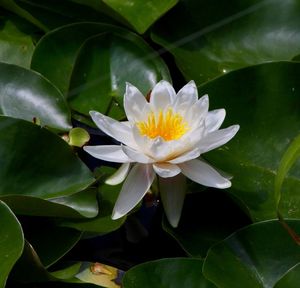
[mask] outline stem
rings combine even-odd
[[[277,216],[280,223],[283,227],[288,233],[292,238],[296,244],[300,246],[300,237],[295,231],[295,230],[290,227],[285,221],[283,217],[280,213],[281,212],[277,211]]]

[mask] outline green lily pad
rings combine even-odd
[[[98,193],[99,203],[99,214],[95,218],[87,219],[75,219],[65,220],[65,219],[60,222],[60,225],[64,227],[68,227],[76,229],[80,231],[85,231],[97,233],[108,233],[113,231],[119,228],[125,221],[126,217],[121,218],[116,220],[111,220],[112,211],[120,190],[122,185],[113,186],[102,184],[99,189],[99,195]]]
[[[27,11],[21,7],[13,0],[2,0],[0,4],[0,6],[12,12],[25,19],[39,28],[45,31],[46,31],[49,29],[44,25],[37,19],[33,16]]]
[[[39,198],[31,196],[23,195],[14,195],[4,196],[0,197],[0,199],[6,203],[16,214],[31,216],[58,217],[66,218],[70,218],[95,217],[98,213],[98,206],[96,196],[97,190],[91,188],[68,196],[53,198],[46,200]]]
[[[233,0],[229,2],[225,0],[185,0],[178,3],[155,27],[152,37],[154,41],[163,46],[173,54],[179,67],[186,79],[193,79],[199,84],[215,78],[233,70],[252,65],[273,61],[290,60],[295,56],[300,54],[300,33],[299,29],[300,21],[299,15],[300,9],[298,0],[285,1],[275,0],[263,1],[251,0],[247,1]],[[181,24],[174,29],[176,22]]]
[[[48,81],[43,77],[37,73],[20,67],[15,65],[0,63],[0,114],[26,120],[32,122],[39,122],[42,126],[46,126],[60,130],[68,130],[71,128],[70,117],[70,111],[61,93]]]
[[[293,240],[287,232],[278,221],[272,220],[251,225],[238,231],[225,240],[214,246],[209,250],[203,269],[204,276],[214,283],[219,287],[228,288],[240,288],[241,284],[245,288],[265,288],[274,287],[278,280],[297,264],[300,262],[300,248]],[[287,223],[299,233],[300,231],[300,220],[291,220]]]
[[[68,0],[64,1],[32,0],[2,0],[0,6],[2,5],[3,7],[20,16],[45,31],[51,30],[58,27],[71,23],[86,21],[101,22],[106,22],[110,23],[115,22],[110,18],[102,13],[102,11],[96,10],[86,6],[87,5],[81,5]]]
[[[123,45],[114,47],[116,53],[118,48],[120,53],[128,56],[128,46],[134,49],[133,55],[129,58],[133,60],[127,68],[119,63],[118,67],[124,76],[125,71],[129,71],[127,75],[137,81],[131,80],[133,85],[139,85],[138,81],[143,74],[146,85],[145,90],[150,89],[157,79],[163,79],[170,80],[169,72],[165,64],[143,40],[136,35],[127,30],[110,25],[93,23],[77,23],[62,27],[52,31],[44,36],[37,45],[32,58],[31,68],[39,72],[49,79],[66,96],[69,91],[69,85],[72,73],[77,57],[77,53],[84,42],[91,37],[103,33],[116,34],[123,38],[128,39]],[[107,65],[106,70],[102,67],[103,74],[99,74],[97,82],[104,77],[106,82],[111,84],[110,91],[112,92],[116,90],[120,93],[123,93],[118,86],[113,85],[120,76],[114,68],[112,77]],[[102,53],[98,57],[96,48],[91,50],[91,55],[95,55],[97,62],[101,56],[106,64],[113,63],[115,60],[111,58],[112,55],[106,50],[110,45],[105,45],[101,49]],[[100,68],[98,62],[93,65],[93,59],[88,55],[87,59],[81,59],[81,61],[85,61],[86,71],[77,67],[78,73],[80,73],[82,81],[84,80],[84,72],[90,75],[93,71],[87,66],[90,60],[92,67]],[[141,68],[146,68],[146,71],[140,71],[139,75],[132,75],[130,71],[135,72],[134,65],[142,64]],[[87,53],[87,43],[81,53]],[[71,91],[71,95],[78,93],[77,89],[76,91]],[[102,54],[106,51],[108,53],[106,57]],[[102,91],[94,88],[99,94]],[[80,76],[73,75],[72,77],[79,78]],[[111,94],[106,96],[111,100]],[[81,85],[73,82],[73,88],[75,88],[74,84]],[[143,59],[138,58],[142,55]],[[92,40],[88,43],[92,44]],[[154,75],[155,79],[151,79]],[[147,67],[151,68],[149,71]]]
[[[195,288],[210,288],[217,287],[204,278],[201,272],[203,263],[202,260],[189,258],[174,258],[170,259],[164,259],[143,263],[132,268],[126,272],[123,278],[123,288],[139,288],[141,287],[146,288],[150,287],[161,288],[180,288],[184,287]]]
[[[131,1],[113,0],[103,0],[103,2],[111,8],[129,22],[135,29],[139,33],[143,33],[159,18],[174,6],[175,6],[178,0],[169,0],[165,1],[155,0],[150,0],[143,1],[135,0]],[[90,0],[91,3],[94,0]],[[89,2],[87,1],[81,1],[84,2]]]
[[[100,1],[90,0],[70,0],[76,3],[79,3],[83,5],[87,5],[97,11],[100,11],[108,15],[121,23],[134,28],[137,32],[141,34],[145,32],[153,23],[174,6],[178,3],[178,0],[166,0],[162,1],[156,0],[147,0],[143,1],[135,0],[130,1],[114,0],[104,0]]]
[[[33,33],[33,28],[27,23],[20,18],[7,14],[0,20],[1,29],[0,30],[0,61],[6,63],[18,65],[29,69],[31,59],[35,46],[33,40],[29,33]]]
[[[15,216],[6,204],[0,201],[0,224],[1,222],[0,231],[0,259],[2,259],[0,262],[0,287],[4,287],[7,280],[9,274],[12,268],[22,253],[24,242],[24,238],[21,226],[19,222]]]
[[[243,202],[254,221],[276,218],[276,211],[277,207],[275,198],[274,187],[275,175],[283,154],[295,136],[299,134],[300,120],[298,108],[300,104],[300,86],[298,81],[300,73],[300,64],[292,62],[279,62],[254,66],[229,73],[200,87],[199,90],[200,96],[207,93],[210,97],[210,109],[219,108],[225,108],[227,113],[223,128],[233,124],[240,124],[240,129],[235,138],[225,145],[204,155],[213,165],[233,175],[232,188],[227,191]],[[285,218],[300,218],[300,194],[298,193],[300,185],[300,163],[298,160],[285,179],[282,188],[281,211]]]
[[[0,118],[0,173],[0,196],[17,195],[34,196],[44,199],[70,195],[82,190],[91,184],[95,180],[89,170],[75,155],[68,144],[58,136],[45,129],[26,121],[2,116]]]
[[[300,263],[296,265],[291,269],[278,281],[274,287],[275,288],[296,288],[299,286],[300,280]]]
[[[145,96],[161,78],[168,77],[167,71],[162,71],[163,65],[158,60],[148,59],[148,55],[152,51],[137,36],[131,35],[128,37],[115,34],[108,34],[104,33],[87,40],[79,50],[73,70],[69,90],[69,102],[72,108],[80,112],[88,115],[89,111],[96,110],[111,117],[120,119],[124,117],[123,107],[123,96],[125,92],[126,82],[130,82],[138,87]]]

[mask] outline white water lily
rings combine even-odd
[[[112,162],[124,163],[116,175],[123,180],[127,176],[113,210],[112,218],[117,219],[125,215],[137,205],[150,188],[155,178],[156,173],[159,177],[159,186],[163,205],[168,220],[173,227],[178,226],[185,195],[185,176],[198,183],[209,187],[226,188],[231,186],[230,180],[200,158],[200,155],[227,143],[237,132],[240,126],[234,125],[224,129],[219,129],[225,117],[225,109],[208,111],[209,101],[207,94],[199,99],[195,82],[191,81],[182,88],[177,94],[171,84],[166,81],[162,80],[152,90],[149,103],[136,87],[127,83],[124,98],[124,106],[128,121],[119,122],[96,111],[90,111],[91,118],[103,132],[119,141],[120,145],[85,146],[84,150],[96,158]],[[116,184],[116,180],[110,180],[111,184]],[[135,164],[130,168],[130,163]]]

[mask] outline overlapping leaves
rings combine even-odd
[[[44,36],[38,44],[33,56],[31,68],[41,73],[57,86],[68,99],[72,108],[81,113],[87,114],[93,109],[120,119],[124,116],[122,99],[125,91],[125,83],[130,82],[140,88],[143,93],[147,94],[159,79],[170,80],[169,72],[163,61],[157,55],[143,40],[133,33],[117,27],[109,25],[90,23],[81,23],[63,27],[53,31]]]
[[[212,163],[233,175],[232,189],[218,193],[212,190],[204,191],[198,186],[190,186],[190,192],[203,191],[198,194],[187,197],[182,220],[177,230],[173,230],[164,223],[164,227],[180,244],[189,255],[200,256],[205,260],[183,258],[158,260],[133,267],[124,278],[124,287],[215,287],[267,287],[286,288],[299,286],[299,248],[278,221],[259,222],[276,217],[278,196],[281,192],[280,210],[285,218],[300,218],[299,178],[299,164],[297,152],[292,158],[293,168],[279,171],[281,191],[274,191],[274,182],[281,158],[300,130],[299,109],[300,105],[299,66],[300,45],[299,23],[300,7],[297,0],[201,1],[192,0],[148,1],[69,1],[3,0],[0,5],[10,11],[3,14],[0,36],[0,60],[9,64],[0,64],[0,195],[0,217],[5,224],[1,230],[0,256],[8,261],[0,263],[0,285],[4,286],[8,275],[15,281],[54,281],[52,286],[71,287],[79,285],[78,273],[91,278],[82,281],[102,285],[91,271],[89,263],[77,263],[51,274],[48,268],[59,261],[81,238],[82,232],[107,233],[119,228],[126,220],[113,221],[109,216],[121,186],[108,187],[99,177],[98,183],[77,153],[89,164],[79,148],[70,147],[62,138],[72,128],[71,113],[76,109],[76,118],[88,122],[88,111],[94,109],[119,119],[123,118],[122,98],[126,80],[136,86],[146,95],[159,79],[172,80],[162,58],[146,42],[157,48],[160,53],[165,51],[151,42],[147,34],[142,37],[129,31],[128,26],[141,34],[149,29],[153,40],[173,55],[179,69],[187,80],[194,79],[199,86],[199,94],[209,93],[211,109],[225,107],[227,114],[224,126],[239,123],[241,128],[235,139],[222,148],[202,156]],[[300,232],[298,220],[286,221],[295,231]],[[96,142],[107,143],[102,135],[95,140],[94,130],[87,128]],[[237,231],[240,227],[250,224],[245,212],[256,223]],[[172,72],[174,82],[182,80],[178,72]],[[207,208],[198,214],[199,202]],[[51,237],[58,233],[61,237],[53,242]],[[27,241],[23,249],[23,232]],[[98,23],[76,23],[89,20]],[[115,275],[105,280],[116,280]],[[81,287],[91,287],[80,282]],[[125,28],[109,25],[119,24]]]
[[[275,174],[284,151],[299,132],[300,119],[297,107],[300,100],[300,89],[297,75],[300,71],[299,63],[285,62],[279,62],[255,66],[233,72],[208,83],[200,87],[200,94],[209,93],[212,107],[227,107],[227,115],[224,125],[239,123],[241,128],[236,138],[222,148],[206,155],[209,160],[233,175],[239,175],[232,180],[233,185],[229,192],[242,200],[249,210],[254,221],[276,218],[276,207],[274,191],[274,184]],[[299,217],[299,193],[297,193],[299,185],[299,161],[291,171],[285,182],[283,189],[282,208],[283,214],[287,217]]]

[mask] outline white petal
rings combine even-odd
[[[199,141],[199,148],[202,154],[203,153],[204,153],[214,149],[223,145],[233,138],[238,131],[239,129],[239,125],[233,125],[225,129],[217,130],[208,134]]]
[[[185,110],[184,117],[187,122],[191,125],[196,126],[200,125],[201,123],[205,118],[207,114],[209,105],[209,100],[208,95],[204,95],[193,105],[188,109]]]
[[[153,109],[153,110],[157,111],[162,110],[169,106],[175,99],[176,98],[176,94],[174,88],[169,82],[162,80],[160,82],[156,84],[151,93],[150,99],[150,103]]]
[[[168,162],[173,164],[177,164],[191,160],[199,157],[200,156],[200,152],[199,148],[196,148],[192,150],[187,152],[172,160],[168,161]]]
[[[186,179],[181,173],[175,177],[171,178],[159,178],[159,183],[161,198],[165,213],[170,224],[175,228],[177,227],[180,219],[186,191]]]
[[[148,146],[149,154],[150,157],[156,160],[156,162],[168,162],[173,159],[184,153],[190,149],[189,143],[182,141],[175,140],[171,141],[164,141],[161,137],[157,137],[157,138],[151,141]]]
[[[131,159],[135,162],[147,164],[148,163],[153,163],[154,161],[154,160],[150,158],[146,155],[142,153],[127,146],[122,146],[122,149],[125,154]]]
[[[149,189],[153,182],[155,175],[153,170],[152,165],[142,164],[136,164],[132,169],[129,174],[124,183],[118,198],[114,207],[112,215],[112,219],[117,219],[123,216],[133,209],[143,197]]]
[[[120,145],[100,145],[98,146],[84,146],[83,149],[88,153],[94,157],[105,161],[121,163],[124,163],[135,162],[127,156],[123,151]]]
[[[135,122],[144,119],[146,113],[147,115],[149,109],[150,111],[149,104],[146,99],[138,89],[134,86],[127,82],[126,85],[126,91],[124,97],[124,107],[127,117],[130,122]]]
[[[177,94],[174,106],[185,105],[187,106],[185,107],[189,107],[195,103],[198,99],[198,93],[197,88],[194,81],[192,80],[181,89]]]
[[[157,162],[165,160],[169,156],[171,151],[169,143],[162,138],[160,137],[158,137],[154,139],[149,141],[149,152],[152,158],[156,160]]]
[[[104,115],[96,111],[90,111],[90,114],[93,120],[98,127],[100,129],[105,133],[120,142],[132,147],[135,147],[136,145],[133,139],[131,128],[129,126]]]
[[[137,127],[135,125],[132,130],[133,132],[133,136],[136,143],[139,151],[143,151],[143,153],[156,160],[157,161],[161,159],[157,157],[161,155],[161,154],[165,155],[169,150],[168,148],[164,149],[163,147],[166,146],[163,144],[167,142],[160,137],[159,137],[155,139],[150,139],[149,137],[141,135]],[[156,146],[161,145],[158,147]],[[156,154],[161,153],[158,155]]]
[[[157,163],[152,165],[154,170],[160,177],[165,178],[173,177],[177,175],[181,172],[180,168],[176,165],[168,163]]]
[[[226,113],[225,109],[216,109],[218,110],[213,110],[208,112],[206,117],[205,120],[205,126],[207,131],[210,132],[214,131],[220,128],[220,127],[224,120]]]
[[[181,169],[183,174],[190,179],[202,185],[210,187],[221,188],[221,189],[230,187],[231,186],[231,182],[227,179],[225,178],[213,168],[208,164],[200,160],[195,159],[188,162],[183,163],[178,165]]]
[[[146,155],[151,158],[155,160],[155,162],[169,162],[169,160],[173,159],[184,153],[189,150],[191,150],[190,141],[190,137],[183,141],[180,140],[166,141],[162,139],[164,138],[158,137],[154,139],[151,139],[146,136],[141,136],[137,127],[133,127],[133,136],[138,147],[136,150],[142,151]]]
[[[123,182],[126,177],[128,174],[130,167],[130,163],[123,163],[116,172],[109,177],[105,180],[105,184],[112,185],[117,185]]]

